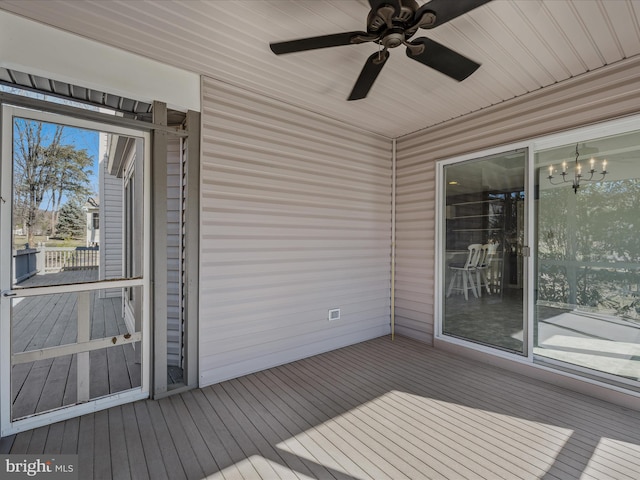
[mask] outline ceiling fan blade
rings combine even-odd
[[[365,32],[356,31],[306,38],[281,42],[271,43],[270,48],[277,55],[302,51],[361,43],[374,40],[377,37],[373,37]]]
[[[435,21],[431,23],[419,25],[423,28],[431,29],[449,21],[474,9],[492,0],[432,0],[421,6],[416,12],[414,18],[414,23],[419,23],[425,13],[430,12],[435,13]]]
[[[387,49],[382,51],[376,52],[368,58],[356,82],[348,99],[349,101],[361,99],[365,98],[390,55]]]
[[[408,57],[417,61],[457,80],[462,81],[476,71],[481,65],[433,40],[422,37],[411,42],[407,48],[406,53]],[[425,47],[423,48],[411,48],[414,47]]]

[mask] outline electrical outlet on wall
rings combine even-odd
[[[331,321],[339,320],[340,319],[340,315],[341,313],[339,308],[335,308],[337,309],[329,309],[328,312],[328,320]]]

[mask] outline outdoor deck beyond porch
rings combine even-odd
[[[61,293],[21,298],[15,301],[12,310],[12,353],[20,353],[72,344],[77,341],[78,327],[78,295],[74,293]],[[69,354],[12,365],[11,410],[12,418],[16,419],[77,403],[77,384],[78,354]],[[97,398],[139,387],[141,380],[140,366],[132,344],[124,344],[89,352],[90,398]],[[129,333],[122,314],[122,300],[119,292],[102,299],[97,290],[90,294],[90,316],[88,323],[90,340]],[[75,269],[66,271],[34,276],[20,283],[19,287],[37,287],[92,282],[98,279],[98,269]]]
[[[535,380],[449,354],[404,337],[384,337],[158,401],[142,401],[19,434],[12,440],[11,453],[79,454],[79,478],[179,479],[184,478],[334,478],[339,479],[384,478],[573,479],[637,479],[640,471],[640,412],[623,408]]]

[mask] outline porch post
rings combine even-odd
[[[153,134],[151,157],[152,161],[152,203],[153,207],[152,216],[152,261],[153,268],[151,299],[152,307],[152,317],[151,322],[153,343],[152,352],[153,374],[152,391],[153,395],[164,394],[167,390],[167,324],[168,320],[167,291],[167,187],[167,132],[154,129]],[[153,105],[153,123],[167,126],[167,107],[165,103],[156,101]]]
[[[184,310],[184,368],[186,385],[194,388],[199,385],[199,359],[198,344],[199,316],[199,245],[200,211],[200,139],[201,135],[200,122],[200,113],[195,111],[187,111],[186,126],[189,134],[186,140],[186,182],[185,191],[190,193],[184,199],[185,219],[184,247],[185,251],[184,264],[184,295],[185,299]]]
[[[44,243],[40,242],[38,246],[38,251],[36,254],[36,266],[37,274],[41,275],[45,274],[45,265],[46,247]]]

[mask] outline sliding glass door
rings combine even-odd
[[[536,203],[537,234],[535,291],[534,354],[537,358],[571,365],[590,372],[613,376],[618,380],[637,382],[640,376],[640,130],[620,134],[593,138],[585,135],[581,140],[544,149],[535,153],[535,179],[539,197]],[[577,178],[579,186],[574,188]]]
[[[438,264],[437,335],[442,339],[489,352],[513,353],[535,364],[542,364],[617,385],[640,387],[640,143],[639,118],[635,117],[560,133],[514,145],[506,152],[464,157],[443,162],[439,165],[440,205]]]
[[[522,256],[525,252],[525,168],[527,157],[527,150],[519,150],[444,166],[443,182],[444,188],[444,219],[441,280],[442,322],[442,334],[521,354],[526,353],[524,295],[526,266]]]

